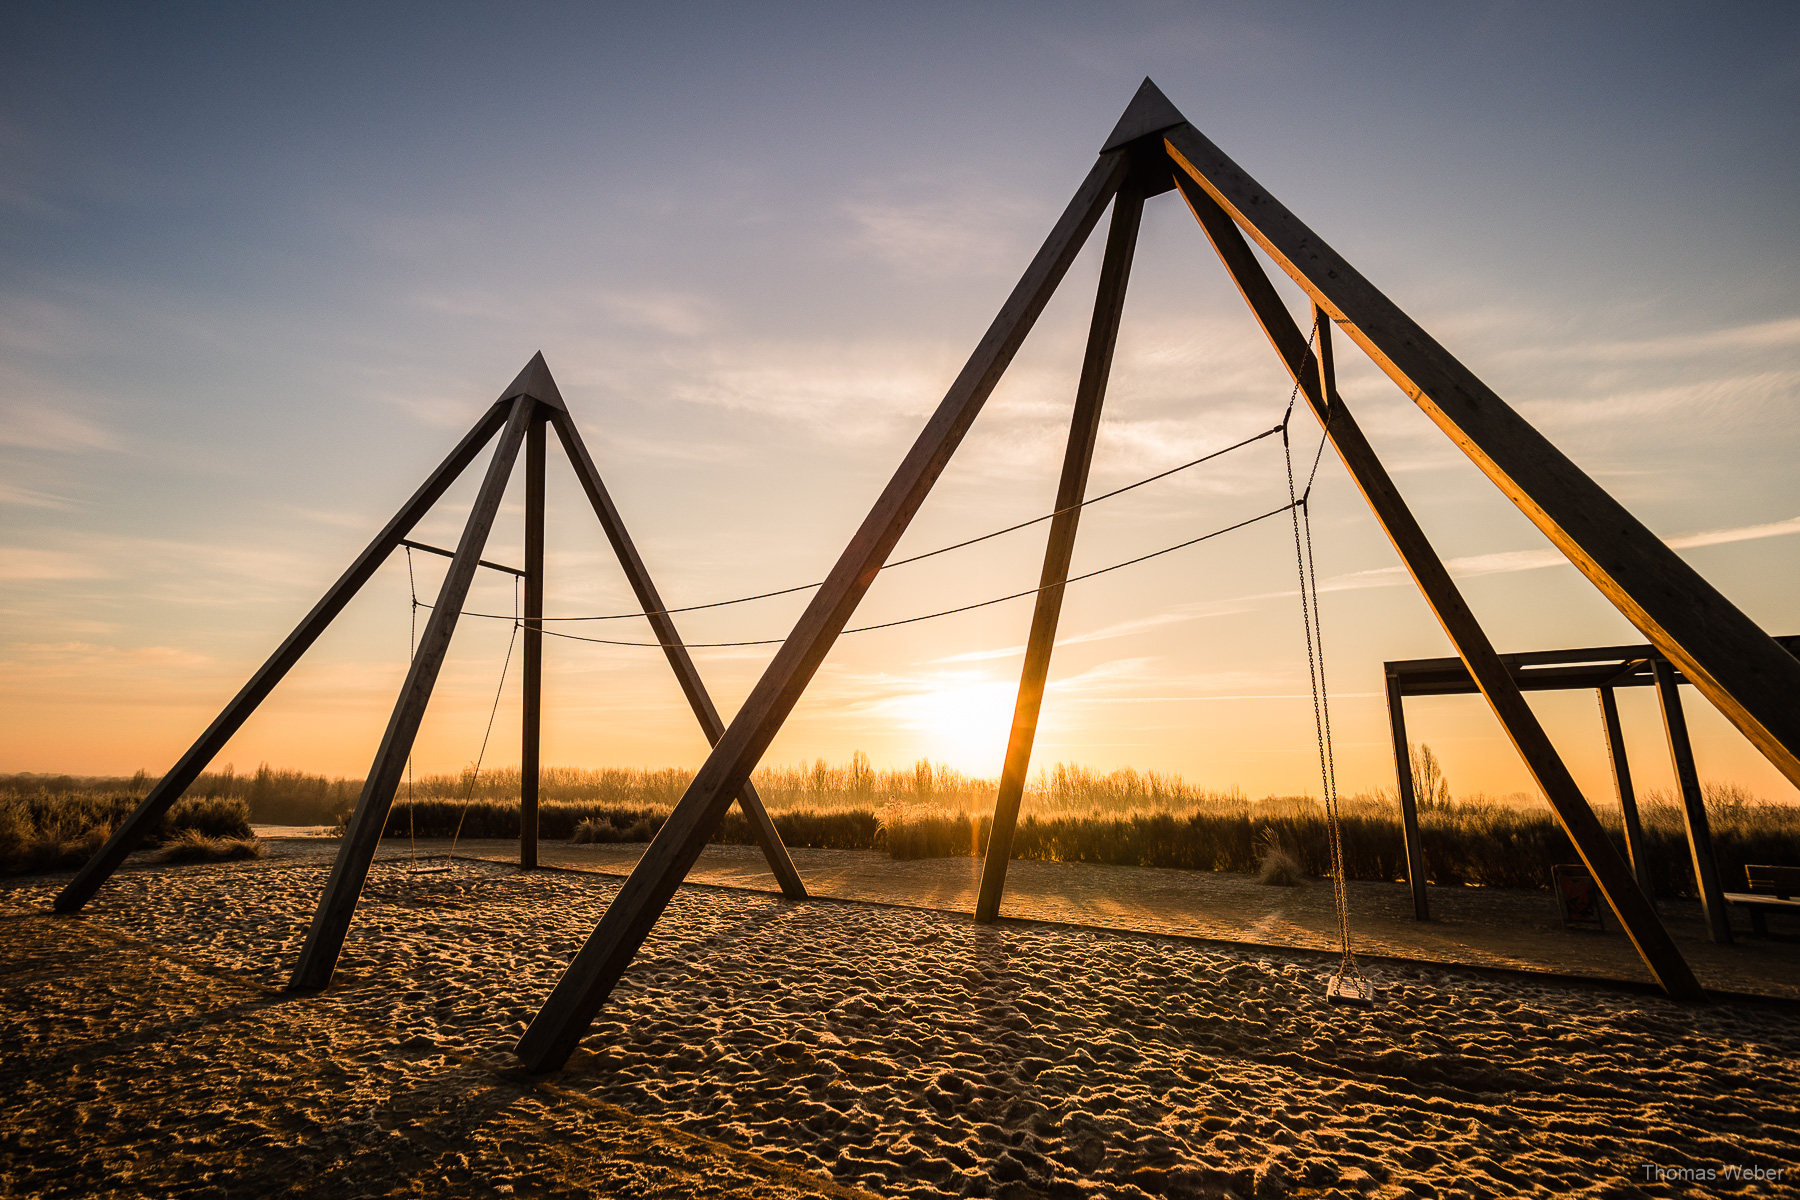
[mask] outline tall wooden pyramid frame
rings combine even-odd
[[[1699,998],[1699,985],[1336,390],[1332,366],[1333,325],[1360,346],[1551,540],[1790,779],[1800,785],[1800,663],[1728,601],[1180,114],[1147,78],[1106,142],[1097,161],[934,414],[695,778],[515,1048],[530,1070],[562,1066],[652,929],[733,798],[741,790],[964,436],[1108,204],[1114,209],[977,909],[977,920],[996,914],[1143,203],[1147,197],[1179,189],[1657,981],[1672,997]],[[1310,296],[1318,322],[1318,351],[1313,353],[1243,237],[1246,234]]]
[[[304,990],[324,987],[332,976],[417,734],[476,571],[484,562],[481,555],[522,446],[526,457],[522,758],[521,866],[536,867],[543,624],[546,429],[552,425],[709,743],[718,741],[725,727],[616,509],[540,352],[525,368],[168,773],[56,898],[55,911],[72,914],[86,904],[398,546],[455,481],[498,432],[500,436],[321,897],[289,986]],[[806,890],[755,789],[746,778],[734,791],[774,875],[786,896],[804,900]]]

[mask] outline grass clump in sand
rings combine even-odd
[[[158,856],[161,861],[175,863],[256,859],[265,857],[267,851],[265,843],[255,835],[233,836],[212,836],[191,827],[180,831],[164,842]]]
[[[1271,838],[1266,845],[1258,875],[1258,882],[1266,886],[1295,887],[1303,885],[1307,878],[1301,863],[1277,840]]]

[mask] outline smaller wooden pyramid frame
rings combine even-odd
[[[709,744],[717,742],[725,727],[604,484],[540,352],[524,369],[107,842],[87,862],[53,902],[56,912],[76,913],[89,901],[397,547],[497,433],[496,447],[418,646],[313,919],[290,985],[297,989],[320,989],[330,981],[416,737],[521,447],[526,457],[526,507],[522,751],[522,867],[536,866],[544,574],[544,489],[547,426],[555,431]],[[783,894],[805,899],[807,892],[753,785],[747,779],[734,791]]]
[[[1331,333],[1336,326],[1369,356],[1785,776],[1800,785],[1800,664],[1187,120],[1146,78],[1066,209],[800,619],[515,1049],[529,1070],[561,1067],[591,1023],[697,858],[736,792],[749,777],[950,459],[1109,203],[1113,213],[976,918],[992,919],[996,912],[1144,199],[1178,188],[1560,820],[1653,977],[1673,997],[1698,998],[1703,993],[1644,894],[1336,390]],[[1310,297],[1318,330],[1316,353],[1270,283],[1246,234]]]

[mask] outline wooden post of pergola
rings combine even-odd
[[[1617,708],[1615,684],[1609,683],[1596,689],[1607,739],[1609,759],[1621,808],[1621,817],[1626,837],[1628,855],[1636,878],[1645,895],[1654,899],[1650,864]]]
[[[1658,655],[1651,662],[1673,765],[1682,799],[1684,821],[1696,883],[1711,941],[1730,945],[1733,941],[1728,908],[1723,896],[1704,800],[1677,685],[1677,673],[1670,662]]]
[[[1426,872],[1418,815],[1417,797],[1405,724],[1404,699],[1400,678],[1391,668],[1384,672],[1387,704],[1396,770],[1396,792],[1402,815],[1403,847],[1407,865],[1407,877],[1413,901],[1415,919],[1422,921],[1430,919]]]

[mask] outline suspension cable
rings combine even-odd
[[[1188,462],[1046,514],[975,537],[884,564],[883,571],[915,563],[1040,524],[1068,512],[1101,502],[1189,469],[1284,432],[1288,420],[1285,414],[1282,423]],[[736,605],[817,589],[824,581],[820,581],[736,598],[688,606],[597,615],[543,617],[544,622],[594,622],[686,613]],[[507,620],[506,615],[465,610],[461,615],[489,619]],[[602,644],[636,645],[641,643],[586,639]]]
[[[1295,504],[1289,503],[1231,525],[1159,550],[1072,577],[1062,582],[1024,590],[974,603],[902,619],[842,630],[843,634],[870,632],[966,612],[1034,595],[1128,567],[1195,545],[1260,522],[1290,510]],[[599,639],[547,629],[542,631],[548,636],[596,644],[648,648],[663,648],[664,643]],[[772,638],[729,642],[697,643],[683,642],[666,644],[691,649],[728,648],[782,644],[786,638]]]

